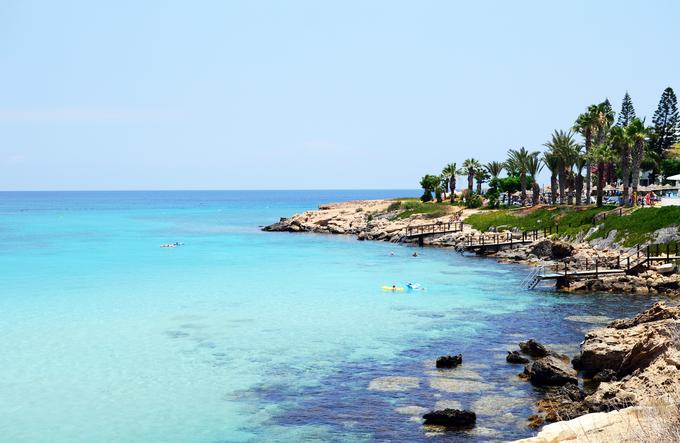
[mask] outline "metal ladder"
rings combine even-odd
[[[534,269],[523,279],[521,283],[521,287],[529,290],[533,289],[537,286],[540,281],[539,276],[543,274],[544,270],[544,266],[539,266]]]

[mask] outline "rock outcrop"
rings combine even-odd
[[[680,308],[667,306],[664,302],[659,302],[633,319],[613,322],[609,327],[592,330],[586,336],[582,348],[580,363],[583,372],[587,375],[596,375],[605,373],[614,374],[608,382],[602,382],[596,391],[584,400],[591,411],[605,411],[637,404],[643,399],[661,396],[669,392],[680,392]]]
[[[451,355],[439,357],[436,361],[436,368],[454,368],[462,364],[462,354],[457,354],[459,355],[449,356]]]
[[[432,234],[422,238],[406,237],[406,228],[435,223],[449,223],[472,214],[478,210],[448,207],[444,216],[424,213],[412,215],[406,218],[397,217],[404,209],[399,202],[392,200],[362,200],[320,205],[319,209],[300,213],[263,228],[268,231],[306,232],[353,235],[359,240],[373,240],[395,242],[417,242],[425,246],[449,247],[458,250],[465,245],[466,236],[482,234],[464,223],[462,232]],[[614,242],[586,242],[587,233],[571,241],[565,241],[551,238],[539,240],[531,244],[498,251],[485,251],[486,254],[494,255],[500,262],[519,263],[543,267],[548,271],[562,271],[566,269],[582,269],[585,263],[598,263],[601,270],[622,265],[621,259],[630,252],[623,252]],[[573,280],[558,279],[558,289],[568,292],[617,292],[649,294],[680,295],[680,273],[663,275],[667,270],[651,268],[637,275],[613,275]],[[516,229],[508,230],[507,225],[504,230],[499,227],[492,231],[505,233],[518,239],[523,236]]]
[[[529,248],[530,253],[540,258],[554,260],[561,260],[571,256],[573,254],[574,248],[571,244],[563,241],[558,241],[549,239],[545,239],[536,243]]]
[[[539,357],[544,357],[548,355],[548,350],[541,344],[532,339],[527,340],[529,341],[519,343],[519,347],[522,352],[532,357],[538,358]]]
[[[508,363],[517,364],[524,364],[529,363],[529,359],[528,359],[524,357],[517,351],[508,351],[508,355],[506,356],[506,360]]]
[[[631,407],[651,404],[660,400],[674,405],[674,420],[678,421],[677,399],[680,394],[680,308],[658,302],[646,311],[631,319],[616,320],[607,327],[592,330],[587,333],[581,347],[581,354],[574,359],[584,376],[589,377],[598,385],[588,396],[577,387],[574,380],[568,380],[565,386],[549,392],[544,399],[537,403],[539,413],[529,418],[529,425],[537,426],[542,420],[549,421],[571,420],[559,425],[548,425],[535,438],[523,440],[528,442],[581,441],[637,441],[619,419],[621,414],[630,414],[641,409]],[[536,372],[540,378],[547,362],[565,362],[548,351],[548,355],[527,365],[526,371],[529,378]],[[613,428],[624,438],[617,440],[600,440],[599,436],[605,435],[609,437]],[[548,381],[553,373],[548,372]]]
[[[427,425],[435,425],[444,426],[448,428],[469,428],[474,426],[476,422],[476,415],[474,412],[455,409],[445,409],[441,410],[433,411],[423,415],[424,423]]]
[[[576,371],[570,366],[568,358],[566,360],[553,355],[548,355],[526,365],[525,371],[524,371],[531,383],[536,386],[562,386],[569,383],[576,384],[578,381],[576,375]]]
[[[608,413],[598,413],[588,414],[566,421],[561,421],[547,425],[534,437],[515,441],[514,443],[554,443],[561,442],[584,443],[636,443],[640,441],[640,436],[644,435],[643,423],[644,415],[640,407],[632,407]]]

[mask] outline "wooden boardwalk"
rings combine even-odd
[[[410,226],[406,227],[405,238],[415,238],[423,236],[456,232],[461,232],[463,229],[463,223],[459,221],[454,221],[450,222],[444,222],[421,225]]]
[[[463,223],[459,221],[452,221],[450,222],[441,222],[424,225],[408,226],[405,233],[404,238],[408,240],[413,239],[417,239],[420,246],[424,246],[424,238],[431,235],[454,233],[463,231]]]
[[[553,234],[559,234],[559,226],[555,225],[541,229],[530,230],[519,233],[503,232],[505,233],[486,233],[474,236],[473,235],[467,236],[461,250],[480,254],[486,254],[496,252],[505,249],[510,249],[535,242],[548,237]]]
[[[556,280],[558,285],[571,281],[586,278],[597,278],[614,275],[635,275],[644,270],[648,269],[656,263],[669,263],[680,262],[679,242],[672,244],[648,246],[644,249],[638,244],[636,252],[624,257],[619,256],[614,259],[600,260],[564,261],[548,268],[544,267],[533,272],[524,280],[523,285],[530,289],[534,287],[540,282],[546,280]]]

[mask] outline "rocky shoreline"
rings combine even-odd
[[[361,200],[320,205],[318,210],[305,211],[263,228],[264,231],[309,232],[329,234],[354,235],[359,240],[371,240],[410,243],[417,243],[416,239],[405,237],[406,228],[435,223],[446,223],[461,220],[478,211],[453,206],[446,215],[433,217],[427,214],[418,214],[405,218],[398,218],[399,210],[393,208],[395,200]],[[584,241],[564,241],[555,237],[488,254],[503,263],[516,263],[561,270],[565,266],[573,267],[585,262],[612,263],[631,252],[617,248],[609,241],[588,242]],[[567,292],[610,292],[648,294],[680,295],[680,274],[665,275],[653,269],[649,269],[637,275],[615,275],[569,281],[558,281],[558,289]],[[467,237],[485,235],[465,224],[461,232],[430,235],[422,239],[423,246],[451,248],[458,250],[464,245]],[[521,232],[511,231],[506,234],[521,239]]]
[[[651,308],[632,319],[616,320],[606,327],[589,330],[581,346],[581,352],[567,365],[564,356],[555,355],[544,349],[526,366],[524,374],[533,383],[543,386],[561,386],[548,392],[545,398],[537,403],[538,414],[529,419],[534,426],[539,426],[545,422],[563,422],[545,427],[537,436],[520,441],[538,443],[561,441],[652,441],[654,433],[680,431],[663,427],[680,425],[680,336],[680,309],[658,301]],[[669,411],[675,414],[663,423],[656,423],[655,419],[663,412]],[[580,388],[577,377],[581,377],[584,388]]]
[[[545,391],[545,397],[536,404],[536,414],[528,418],[528,425],[537,428],[546,424],[536,436],[520,441],[536,443],[564,441],[665,441],[658,438],[659,432],[676,432],[668,429],[669,422],[680,430],[678,403],[680,396],[680,309],[660,302],[634,318],[615,321],[606,327],[591,330],[585,335],[580,354],[572,358],[552,351],[532,340],[520,343],[518,350],[508,351],[507,364],[525,365],[520,377]],[[316,210],[294,215],[262,229],[266,231],[307,232],[353,235],[359,240],[377,240],[393,242],[415,242],[405,237],[406,227],[465,219],[472,211],[454,207],[444,216],[413,215],[402,219],[390,200],[374,200],[338,203],[323,205]],[[585,260],[614,260],[625,252],[607,245],[548,238],[492,254],[500,262],[547,267]],[[666,276],[650,268],[636,275],[616,275],[564,283],[558,288],[565,291],[593,291],[680,295],[680,274]],[[427,412],[424,422],[466,427],[474,425],[474,411],[444,409]],[[424,245],[459,249],[468,235],[483,234],[465,225],[462,232],[430,235],[423,240]],[[447,366],[453,371],[462,363],[462,356],[443,356],[436,365]],[[661,415],[667,418],[664,423],[656,423]]]

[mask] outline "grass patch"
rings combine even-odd
[[[388,207],[388,211],[401,210],[393,219],[405,219],[416,214],[426,214],[432,217],[437,217],[446,215],[450,210],[451,205],[447,202],[436,203],[432,202],[425,203],[417,199],[401,199],[398,201],[393,203]]]
[[[675,226],[676,228],[680,223],[680,206],[667,206],[656,208],[642,208],[635,210],[632,214],[622,217],[609,217],[603,221],[600,229],[591,235],[589,239],[600,238],[606,237],[612,230],[616,230],[617,234],[615,240],[622,243],[625,246],[632,246],[645,243],[651,241],[653,232],[659,229]]]
[[[597,213],[613,209],[613,206],[604,206],[600,208],[590,207],[568,207],[550,206],[533,210],[524,208],[514,209],[503,209],[492,211],[483,211],[468,217],[465,222],[481,232],[485,232],[492,228],[502,227],[507,229],[514,228],[525,230],[543,229],[552,226],[559,225],[560,234],[572,237],[579,233],[592,227],[592,219]]]

